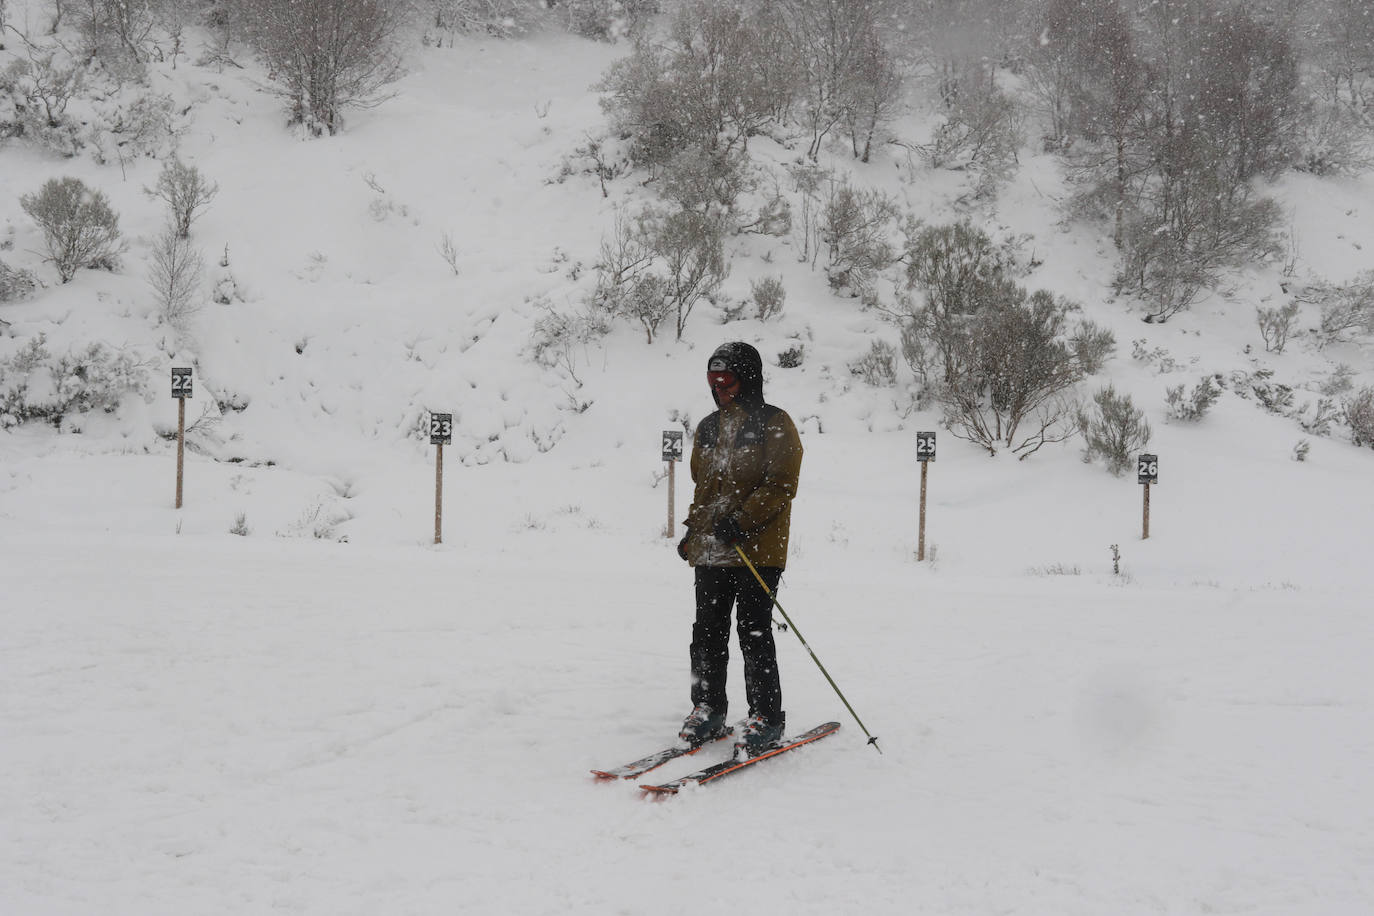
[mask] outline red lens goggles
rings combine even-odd
[[[731,387],[736,384],[737,379],[734,373],[729,371],[708,371],[708,382],[711,387],[715,389],[726,389]]]

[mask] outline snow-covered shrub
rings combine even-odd
[[[1002,300],[987,304],[965,320],[949,323],[942,332],[950,372],[945,383],[937,387],[937,395],[944,409],[945,424],[953,435],[979,444],[994,456],[1003,446],[1023,460],[1047,443],[1062,441],[1075,433],[1074,411],[1064,395],[1084,377],[1065,335],[1065,315],[1074,305],[1043,290],[1031,293],[1008,283],[1010,293]]]
[[[77,137],[79,127],[67,114],[67,107],[80,91],[84,78],[82,69],[74,65],[65,66],[57,61],[57,50],[32,49],[26,59],[16,59],[0,72],[0,140],[22,137],[65,156],[73,156],[81,147]]]
[[[387,87],[403,75],[399,37],[405,14],[404,5],[381,0],[237,0],[251,41],[275,76],[269,89],[287,101],[291,123],[302,125],[310,135],[335,134],[343,127],[343,112],[352,107],[371,107],[387,98]]]
[[[1122,233],[1122,263],[1113,284],[1119,294],[1139,294],[1151,309],[1145,321],[1162,323],[1193,304],[1203,289],[1215,286],[1224,269],[1263,259],[1280,250],[1277,230],[1284,213],[1275,201],[1246,194],[1222,195],[1211,185],[1180,190],[1191,190],[1198,200],[1216,200],[1217,205],[1209,208],[1195,204],[1176,213],[1165,209],[1134,213],[1124,223]],[[1179,169],[1181,173],[1208,172],[1204,169]]]
[[[143,394],[148,381],[148,368],[131,353],[96,343],[57,357],[46,348],[46,335],[40,334],[33,338],[16,354],[0,361],[0,427],[9,427],[34,419],[45,419],[59,425],[65,416],[97,410],[112,412],[127,394]]]
[[[667,298],[673,309],[677,339],[681,339],[688,319],[695,305],[703,299],[713,296],[729,273],[730,266],[725,247],[726,220],[719,215],[690,210],[664,213],[649,211],[645,213],[649,245],[661,267]]]
[[[1085,375],[1092,375],[1100,371],[1115,351],[1115,337],[1109,329],[1099,327],[1095,322],[1085,320],[1079,323],[1069,335],[1069,345]]]
[[[1341,104],[1321,104],[1310,101],[1307,111],[1297,119],[1296,128],[1298,132],[1294,168],[1318,176],[1358,175],[1370,170],[1374,163],[1367,142],[1367,127],[1354,107]]]
[[[672,308],[667,281],[657,274],[649,273],[634,277],[607,289],[600,302],[612,314],[630,321],[639,323],[646,333],[646,343],[652,343],[662,322],[672,314]]]
[[[785,304],[786,292],[781,277],[766,277],[758,280],[751,281],[751,299],[755,306],[755,317],[761,321],[765,321],[782,313]]]
[[[1093,395],[1093,407],[1078,410],[1078,426],[1087,443],[1082,459],[1087,463],[1097,458],[1103,459],[1112,475],[1119,476],[1132,465],[1136,453],[1147,446],[1151,435],[1151,430],[1142,410],[1135,407],[1129,395],[1118,395],[1110,384]]]
[[[779,368],[796,368],[801,366],[804,360],[804,345],[799,342],[778,354],[778,364]]]
[[[930,227],[909,218],[903,229],[905,239],[902,257],[905,267],[907,289],[920,291],[922,302],[910,297],[903,298],[898,309],[903,331],[903,350],[906,360],[921,379],[928,382],[951,382],[955,369],[950,349],[957,326],[966,316],[997,303],[1015,300],[1019,291],[1011,280],[1018,266],[1015,251],[1006,245],[998,245],[970,220]]]
[[[88,59],[99,59],[104,67],[118,67],[128,79],[142,76],[144,62],[151,59],[156,50],[154,36],[156,27],[167,20],[163,14],[172,12],[163,8],[173,6],[164,2],[129,2],[125,0],[85,0],[77,4],[58,4],[59,17],[64,9],[70,14],[70,21],[80,35],[82,56]]]
[[[1236,371],[1230,375],[1230,388],[1237,396],[1247,400],[1253,397],[1259,406],[1266,411],[1295,421],[1305,431],[1314,435],[1327,436],[1333,423],[1341,418],[1342,410],[1335,399],[1348,379],[1338,369],[1336,382],[1329,379],[1317,386],[1321,394],[1315,402],[1309,401],[1298,403],[1298,395],[1303,390],[1274,380],[1272,370],[1259,369],[1252,372]]]
[[[1273,370],[1259,369],[1252,373],[1238,372],[1232,374],[1232,389],[1243,398],[1253,395],[1261,406],[1269,412],[1287,416],[1293,407],[1296,398],[1292,386],[1272,381]]]
[[[4,261],[0,259],[0,303],[17,301],[25,298],[32,293],[37,286],[37,280],[29,270],[12,268]]]
[[[82,135],[83,145],[89,145],[98,163],[125,161],[138,156],[157,156],[170,151],[174,137],[173,122],[174,103],[170,95],[138,89],[120,92],[93,102],[94,112]]]
[[[277,535],[284,537],[313,537],[314,539],[346,542],[348,537],[338,534],[338,526],[352,519],[351,513],[337,505],[331,498],[327,504],[323,497],[313,502],[303,510],[299,517]]]
[[[243,301],[243,295],[232,272],[228,245],[226,244],[222,255],[218,262],[212,281],[211,299],[218,304],[227,305],[235,301]]]
[[[1299,308],[1297,302],[1291,302],[1280,308],[1256,308],[1258,326],[1267,352],[1281,354],[1285,348],[1288,340],[1293,332]]]
[[[1341,413],[1333,399],[1323,397],[1318,399],[1315,403],[1306,402],[1290,414],[1305,431],[1314,435],[1329,436],[1331,424],[1341,417]]]
[[[43,233],[50,259],[55,265],[63,283],[69,282],[79,269],[89,266],[112,266],[119,253],[123,250],[117,215],[110,207],[106,197],[102,192],[90,189],[80,179],[66,177],[47,181],[37,193],[24,195],[20,199],[21,207],[35,222]]]
[[[1160,374],[1168,374],[1183,368],[1165,347],[1148,348],[1148,339],[1134,339],[1132,343],[1132,358],[1143,363],[1156,365],[1156,371]]]
[[[872,287],[879,273],[894,263],[897,256],[889,234],[900,216],[896,201],[880,190],[854,188],[848,181],[833,184],[822,213],[820,236],[827,249],[826,275],[830,286],[838,293],[855,296]]]
[[[698,145],[692,145],[676,154],[664,165],[660,180],[660,195],[681,209],[705,212],[715,210],[734,211],[738,198],[753,185],[748,168],[748,157],[742,150],[719,151]]]
[[[930,142],[919,149],[920,155],[931,168],[971,170],[979,177],[974,194],[980,198],[995,196],[997,189],[1008,181],[1017,168],[1017,152],[1024,142],[1021,111],[1013,99],[996,87],[991,79],[964,80],[945,108],[943,121],[937,128]]]
[[[1307,291],[1306,298],[1318,304],[1321,310],[1319,333],[1323,345],[1336,342],[1344,338],[1347,332],[1374,334],[1374,269],[1358,274],[1351,282],[1341,286],[1325,283],[1317,284]]]
[[[545,301],[537,303],[546,313],[535,321],[530,341],[535,361],[547,367],[562,367],[579,387],[581,382],[577,374],[580,354],[584,354],[587,345],[608,333],[609,327],[598,311],[587,310],[577,314],[558,311]]]
[[[600,103],[614,134],[626,138],[632,161],[652,169],[692,146],[726,153],[747,146],[749,138],[780,120],[795,92],[796,66],[786,62],[787,42],[780,39],[769,4],[694,2],[677,5],[662,41],[636,41],[633,51],[611,65],[595,88],[603,94]],[[650,9],[657,4],[600,0],[572,0],[557,6],[571,17],[573,31],[612,41],[619,30],[608,22],[616,6]],[[629,33],[639,31],[633,17],[626,18]]]
[[[1220,396],[1223,390],[1217,376],[1203,376],[1189,394],[1184,393],[1185,386],[1181,384],[1166,390],[1166,413],[1169,418],[1185,422],[1196,422],[1202,419]]]
[[[534,0],[422,0],[418,7],[425,20],[424,41],[442,47],[446,38],[451,48],[455,34],[486,34],[504,38],[515,38],[528,32],[539,22],[540,4]]]
[[[1343,408],[1344,418],[1351,431],[1353,443],[1359,446],[1367,446],[1374,447],[1374,387],[1365,387],[1352,397],[1344,402]]]
[[[554,8],[563,14],[566,27],[575,34],[597,40],[613,42],[621,38],[638,34],[654,15],[659,12],[659,0],[563,0]]]
[[[1350,365],[1342,363],[1337,365],[1319,385],[1320,394],[1330,397],[1345,394],[1354,388],[1355,370]]]
[[[790,203],[779,188],[774,187],[748,219],[740,225],[739,231],[783,238],[792,232],[792,212]]]
[[[0,73],[0,141],[8,137],[22,138],[66,157],[74,157],[84,150],[91,150],[97,162],[126,161],[134,157],[160,155],[170,150],[173,140],[174,102],[169,95],[147,89],[142,63],[126,50],[115,56],[75,57],[64,49],[30,46],[26,58],[12,60]],[[134,72],[125,72],[127,62]]]
[[[725,221],[720,215],[689,210],[663,212],[650,207],[631,218],[618,213],[613,235],[603,241],[600,259],[596,266],[598,281],[589,302],[607,313],[639,324],[645,330],[647,342],[652,343],[659,325],[671,315],[674,319],[677,339],[681,339],[687,320],[697,302],[714,294],[730,270],[724,247]]]
[[[860,378],[868,385],[876,387],[890,387],[896,384],[896,348],[884,341],[874,340],[867,354],[849,366],[851,374]]]
[[[609,197],[608,183],[631,169],[632,165],[630,153],[623,142],[614,142],[602,137],[587,136],[587,142],[574,148],[572,152],[563,157],[557,174],[546,182],[560,184],[579,173],[597,176],[603,198]]]

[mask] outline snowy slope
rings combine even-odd
[[[1304,432],[1229,392],[1200,425],[1165,423],[1164,389],[1208,375],[1264,367],[1309,390],[1343,362],[1374,383],[1368,347],[1319,351],[1299,337],[1282,356],[1263,353],[1253,309],[1283,302],[1278,264],[1238,276],[1225,295],[1159,326],[1110,298],[1110,241],[1060,221],[1054,162],[1028,155],[990,222],[1032,237],[1041,266],[1028,282],[1074,298],[1119,341],[1104,376],[1148,408],[1162,469],[1143,541],[1140,486],[1080,461],[1076,442],[1044,449],[1025,462],[992,457],[944,433],[929,478],[927,562],[917,563],[915,430],[938,428],[933,412],[909,412],[906,388],[869,389],[847,369],[893,327],[829,293],[787,240],[742,240],[728,289],[742,298],[752,277],[784,275],[789,304],[779,321],[727,324],[703,309],[679,343],[624,327],[580,357],[577,378],[532,363],[527,338],[542,306],[574,307],[617,205],[648,194],[633,178],[611,183],[609,200],[586,174],[557,181],[564,158],[601,123],[592,84],[620,49],[543,35],[418,51],[397,99],[354,117],[344,135],[305,143],[291,135],[251,74],[183,65],[159,74],[166,90],[197,103],[181,151],[222,189],[195,232],[213,276],[232,272],[242,300],[205,306],[185,338],[157,323],[141,268],[161,215],[145,194],[159,163],[101,166],[9,145],[0,151],[0,224],[15,228],[9,259],[37,269],[37,238],[15,199],[54,175],[74,174],[108,192],[133,243],[121,274],[89,273],[2,310],[5,354],[39,331],[56,347],[96,340],[137,350],[162,380],[171,364],[197,367],[184,509],[173,509],[175,405],[164,391],[63,432],[30,425],[0,435],[0,914],[82,914],[768,913],[1359,914],[1374,909],[1374,756],[1370,547],[1373,452]],[[586,770],[622,763],[669,741],[686,710],[691,578],[667,540],[659,431],[709,411],[702,364],[718,342],[739,337],[761,348],[769,396],[799,420],[807,449],[782,602],[884,749],[875,754],[795,638],[778,634],[787,710],[794,730],[838,718],[839,736],[709,788],[649,804],[629,785],[596,785]],[[1302,271],[1339,282],[1368,267],[1374,178],[1334,182],[1288,179],[1276,191],[1293,211]],[[949,218],[955,179],[879,158],[855,179],[892,189],[927,219]],[[433,545],[434,451],[415,431],[429,410],[454,411],[460,430],[446,453],[444,543]],[[1131,358],[1134,339],[1168,353],[1175,368]],[[804,340],[803,366],[777,369],[776,353]],[[435,249],[447,233],[458,250],[457,275]],[[762,162],[796,155],[759,141]],[[691,487],[678,479],[679,518]]]

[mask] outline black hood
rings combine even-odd
[[[743,406],[752,407],[764,404],[763,389],[762,360],[758,351],[748,343],[736,341],[723,344],[714,351],[708,361],[708,371],[714,371],[717,366],[735,374],[740,383],[740,391],[735,400]],[[716,394],[712,391],[713,401]]]

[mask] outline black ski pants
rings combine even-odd
[[[772,626],[772,600],[760,586],[748,568],[699,566],[695,570],[696,619],[693,626],[690,653],[692,679],[691,698],[694,705],[708,705],[712,710],[724,713],[729,705],[726,687],[732,605],[736,612],[736,628],[743,661],[746,693],[750,713],[775,722],[781,712],[781,691]],[[776,567],[760,567],[758,572],[772,591],[776,592],[783,569]]]

